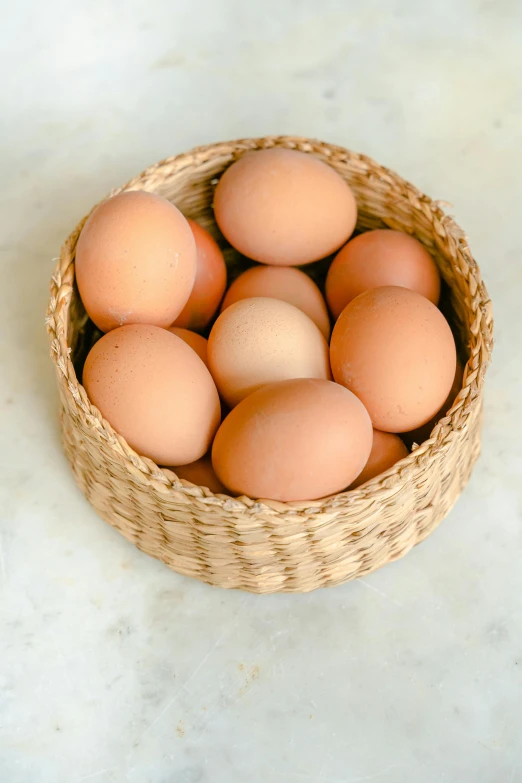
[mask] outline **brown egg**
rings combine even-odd
[[[167,327],[171,324],[186,304],[194,283],[196,267],[196,250],[194,238],[187,221],[175,206],[162,197],[143,191],[129,191],[110,198],[97,207],[87,220],[77,243],[75,268],[78,287],[85,309],[98,328],[105,332],[128,323],[144,323]]]
[[[283,501],[312,500],[338,492],[347,487],[361,471],[370,454],[372,439],[372,429],[369,416],[361,402],[346,389],[329,381],[313,379],[286,380],[262,388],[239,403],[223,422],[216,435],[212,451],[212,460],[217,476],[234,494]]]
[[[349,241],[337,254],[330,267],[326,280],[326,295],[331,312],[336,319],[347,304],[364,291],[383,286],[401,286],[418,292],[434,303],[438,304],[440,293],[440,275],[434,260],[422,244],[412,236],[396,230],[379,229],[364,233]]]
[[[445,416],[452,406],[455,399],[462,387],[463,377],[463,366],[457,358],[457,365],[453,384],[449,394],[445,402],[436,415],[425,424],[415,430],[404,433],[402,436],[405,442],[410,448],[414,442],[420,444],[429,438],[433,429],[440,419]]]
[[[405,288],[388,286],[370,290],[358,296],[344,309],[333,330],[330,349],[332,370],[336,381],[350,389],[362,400],[370,415],[375,428],[389,432],[405,432],[426,423],[441,407],[449,392],[455,375],[456,359],[455,342],[449,325],[436,306],[423,296]]]
[[[177,466],[172,468],[179,478],[184,479],[198,486],[206,487],[212,492],[216,494],[229,494],[228,491],[218,479],[213,468],[210,455],[206,455],[196,461],[187,465]]]
[[[208,367],[207,348],[207,340],[202,336],[190,330],[175,326],[172,326],[167,330],[177,336],[181,339],[193,349]]]
[[[226,288],[227,276],[227,269],[222,253],[213,237],[201,226],[193,220],[188,219],[196,243],[197,257],[196,275],[193,288],[185,307],[175,321],[175,325],[189,329],[199,330],[204,328],[211,320],[218,308]]]
[[[371,452],[367,462],[364,468],[357,478],[350,484],[350,489],[354,489],[391,468],[394,464],[405,457],[409,454],[408,448],[398,435],[379,431],[380,430],[373,430],[373,439]]]
[[[83,372],[83,382],[90,400],[119,434],[123,436],[137,453],[150,458],[163,465],[185,464],[197,460],[207,452],[220,420],[220,405],[217,390],[208,370],[197,354],[182,340],[165,329],[146,325],[128,325],[108,332],[93,347],[87,357]]]
[[[324,299],[317,285],[302,271],[291,267],[257,266],[245,271],[232,283],[226,294],[221,307],[221,312],[235,302],[246,298],[257,297],[270,297],[285,301],[293,305],[309,316],[328,341],[330,334],[330,320]]]
[[[278,299],[259,297],[241,300],[230,306],[219,316],[210,333],[208,344],[208,357],[209,367],[222,398],[231,407],[263,385],[291,378],[318,378],[327,379],[331,377],[327,344],[322,334],[312,320],[296,307]]]
[[[334,169],[313,155],[293,150],[276,147],[247,153],[229,167],[222,176],[215,191],[214,206],[216,220],[224,236],[235,248],[248,257],[262,263],[280,266],[290,266],[310,263],[335,252],[352,234],[357,218],[357,206],[351,189]]]

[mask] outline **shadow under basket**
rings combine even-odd
[[[340,583],[364,575],[406,554],[412,547],[428,536],[451,509],[469,478],[480,451],[480,439],[483,383],[492,348],[492,306],[462,230],[441,207],[399,176],[366,157],[323,142],[295,137],[269,137],[226,142],[200,147],[156,164],[113,193],[138,189],[155,192],[169,199],[188,217],[196,219],[218,239],[232,274],[238,257],[221,236],[214,221],[212,205],[214,187],[222,172],[235,160],[248,151],[276,146],[300,150],[327,162],[349,183],[356,197],[359,211],[357,231],[386,227],[402,230],[417,237],[434,256],[445,282],[446,301],[443,309],[451,324],[465,369],[462,387],[449,413],[437,424],[430,437],[391,469],[355,490],[315,501],[285,503],[212,494],[208,489],[195,486],[136,454],[91,404],[79,379],[85,356],[97,335],[85,312],[75,284],[75,248],[85,217],[66,240],[52,279],[47,324],[60,393],[63,443],[78,485],[98,514],[138,547],[178,572],[224,588],[238,588],[256,593],[303,592]]]

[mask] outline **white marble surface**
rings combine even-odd
[[[522,589],[521,406],[522,279],[520,213],[522,198],[522,8],[512,0],[370,1],[248,0],[92,0],[83,3],[30,0],[10,9],[1,29],[2,143],[0,341],[0,783],[389,783],[515,783],[522,780]],[[59,444],[57,401],[44,326],[48,278],[62,238],[97,198],[151,162],[203,142],[278,131],[317,136],[365,152],[402,173],[434,197],[448,200],[468,232],[495,305],[497,345],[487,387],[484,455],[455,510],[433,536],[404,559],[359,582],[304,596],[257,596],[217,590],[175,574],[140,553],[96,517],[74,485]]]

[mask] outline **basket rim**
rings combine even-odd
[[[343,147],[307,137],[283,135],[245,138],[197,146],[188,151],[171,156],[149,166],[122,186],[114,188],[81,219],[65,241],[51,279],[46,321],[51,347],[51,357],[76,406],[91,426],[97,428],[116,458],[124,460],[129,472],[151,482],[164,493],[171,491],[210,505],[218,505],[226,511],[236,510],[249,513],[266,512],[284,515],[304,512],[308,515],[334,513],[337,506],[378,497],[379,489],[389,489],[398,484],[419,461],[425,463],[441,449],[449,434],[457,429],[454,425],[457,411],[475,402],[480,395],[493,346],[493,328],[492,305],[477,264],[471,253],[466,235],[454,218],[445,212],[446,202],[431,199],[398,174],[363,154],[353,152]],[[178,478],[173,469],[159,467],[151,460],[136,453],[91,403],[83,386],[77,377],[71,358],[71,348],[67,342],[67,324],[74,283],[74,259],[76,242],[86,220],[101,202],[126,190],[155,190],[155,177],[158,172],[171,169],[173,174],[198,166],[221,156],[231,162],[246,151],[281,146],[346,161],[377,173],[379,180],[399,184],[410,191],[418,203],[412,206],[429,212],[438,233],[449,235],[464,258],[469,271],[467,283],[473,294],[473,313],[475,317],[472,332],[478,343],[473,356],[473,368],[467,361],[461,388],[451,408],[433,429],[431,436],[389,469],[357,488],[316,500],[283,502],[266,499],[252,499],[243,495],[238,497],[212,493],[209,489]]]

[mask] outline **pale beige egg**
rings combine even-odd
[[[229,307],[219,316],[210,333],[208,343],[208,361],[210,370],[223,399],[231,407],[262,386],[276,381],[294,378],[316,378],[327,379],[331,377],[328,346],[322,334],[310,318],[297,308],[281,300],[263,297],[240,300]]]

